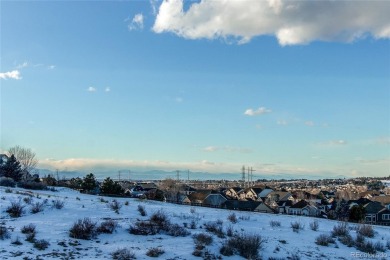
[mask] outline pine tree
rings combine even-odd
[[[93,192],[98,186],[98,184],[95,177],[93,173],[91,173],[84,177],[83,180],[81,187],[84,190],[89,193]]]
[[[103,182],[101,186],[101,194],[113,194],[118,195],[124,192],[122,188],[118,183],[114,181],[109,177],[107,177]]]
[[[14,155],[12,154],[8,159],[6,163],[0,167],[0,175],[2,176],[11,178],[16,181],[20,181],[20,180],[22,176],[22,172],[20,162],[16,159]]]

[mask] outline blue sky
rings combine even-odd
[[[206,171],[214,173],[239,173],[242,165],[255,167],[257,173],[271,176],[280,173],[310,176],[388,176],[390,167],[390,20],[387,15],[390,8],[389,2],[315,1],[204,1],[184,2],[174,1],[75,1],[71,2],[21,1],[1,1],[1,134],[0,150],[5,151],[16,144],[31,148],[36,152],[42,168],[98,172],[122,169],[143,170],[148,169]],[[323,17],[333,16],[332,22]]]

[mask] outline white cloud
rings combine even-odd
[[[209,146],[204,148],[203,147],[203,151],[208,152],[214,152],[218,150],[219,150],[219,148],[214,146]]]
[[[24,63],[23,61],[23,63],[16,66],[16,69],[22,69],[30,65],[29,64],[26,60]]]
[[[91,86],[87,88],[87,91],[90,92],[95,92],[97,89]]]
[[[181,37],[189,39],[225,39],[233,38],[239,43],[246,43],[256,36],[269,35],[274,35],[281,45],[305,44],[314,41],[327,41],[350,42],[371,34],[375,39],[390,38],[390,21],[388,17],[390,6],[388,1],[343,1],[325,0],[321,1],[255,0],[226,1],[202,0],[191,4],[185,12],[183,6],[183,0],[164,0],[160,6],[152,30],[157,33],[171,32]]]
[[[261,107],[255,110],[251,108],[246,110],[244,113],[244,115],[251,116],[262,115],[267,113],[271,113],[273,111],[264,107]]]
[[[285,120],[278,120],[277,123],[279,125],[284,125],[282,126],[288,125],[288,122]]]
[[[320,146],[328,147],[332,147],[343,146],[347,145],[349,143],[345,140],[341,139],[337,140],[332,140],[325,142],[319,143]]]
[[[110,87],[106,87],[105,90],[105,92],[110,92],[111,91]]]
[[[55,68],[57,66],[53,65],[49,65],[47,68],[51,70]]]
[[[12,70],[14,71],[4,72],[0,73],[0,78],[3,79],[7,80],[8,79],[13,79],[20,80],[21,78],[19,70]]]
[[[142,13],[139,13],[134,16],[130,24],[128,24],[128,28],[130,31],[135,30],[139,30],[143,29],[144,23],[143,25],[144,19],[144,17]]]
[[[307,126],[314,126],[315,125],[313,121],[306,121],[305,124]]]
[[[203,147],[202,151],[207,152],[214,152],[221,151],[231,153],[249,153],[253,152],[251,149],[247,148],[237,147],[225,146],[221,147],[213,146],[208,146],[204,148]]]

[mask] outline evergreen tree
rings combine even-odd
[[[93,192],[98,186],[98,184],[95,177],[93,173],[91,173],[87,175],[83,178],[83,181],[81,187],[84,190],[89,193]]]
[[[109,177],[107,177],[103,182],[101,186],[101,194],[113,194],[118,195],[124,192],[122,188],[118,183],[114,181]]]
[[[361,205],[356,205],[352,207],[349,212],[349,220],[353,222],[361,222],[365,217],[365,208]]]
[[[16,181],[20,181],[20,180],[22,176],[22,172],[20,163],[13,154],[8,158],[8,159],[5,164],[3,164],[0,168],[0,175],[2,176],[11,178]]]

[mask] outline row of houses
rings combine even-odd
[[[302,193],[298,197],[296,194],[286,191],[275,191],[269,188],[261,188],[257,187],[242,189],[237,187],[217,190],[199,190],[179,192],[167,202],[196,206],[202,206],[220,208],[232,210],[251,211],[266,213],[300,215],[327,218],[328,214],[333,215],[338,205],[333,192],[321,192],[315,195],[306,192]],[[354,206],[363,206],[365,213],[364,222],[372,224],[390,225],[390,196],[386,196],[378,194],[369,198],[363,198],[346,202],[347,211]]]

